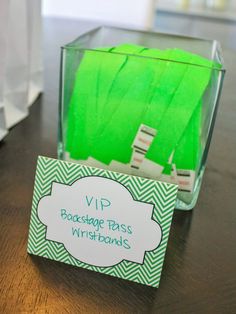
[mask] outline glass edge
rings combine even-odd
[[[198,37],[190,36],[179,34],[170,33],[166,32],[161,32],[154,30],[150,30],[136,29],[132,28],[115,26],[109,25],[102,25],[95,27],[86,32],[85,32],[80,35],[74,40],[64,46],[71,45],[77,41],[81,38],[86,35],[88,35],[96,31],[99,31],[103,29],[111,30],[115,30],[132,32],[136,32],[144,34],[159,35],[163,35],[163,36],[179,38],[205,42],[212,43],[217,40],[211,39]]]
[[[109,54],[126,55],[139,58],[145,59],[158,60],[162,61],[175,63],[189,65],[198,67],[203,68],[207,68],[212,70],[216,70],[219,72],[226,72],[226,70],[222,63],[222,68],[212,67],[210,67],[193,63],[185,62],[181,61],[177,61],[169,59],[153,57],[137,55],[133,54],[126,53],[112,52],[96,49],[82,48],[64,45],[65,46],[61,46],[61,50],[72,50],[77,51],[83,53],[87,51],[90,51],[104,53]]]
[[[204,166],[206,163],[206,162],[210,147],[210,144],[212,139],[214,128],[216,121],[218,111],[220,102],[221,95],[223,87],[225,71],[224,70],[221,74],[222,76],[219,81],[218,90],[217,96],[215,100],[215,106],[213,110],[213,114],[207,136],[207,142],[206,142],[202,158],[201,162]]]
[[[64,85],[63,81],[64,71],[64,53],[63,49],[61,49],[60,54],[60,64],[59,83],[59,90],[58,109],[58,121],[57,140],[57,158],[62,159],[62,153],[63,149],[60,146],[65,144],[61,144],[64,143],[63,132],[63,120],[64,122],[63,114],[64,94]]]

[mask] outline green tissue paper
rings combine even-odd
[[[99,48],[92,51],[85,51],[81,62],[76,72],[75,76],[73,92],[70,100],[67,125],[66,142],[66,150],[72,159],[85,160],[91,157],[107,165],[114,161],[129,165],[134,151],[133,143],[141,124],[156,130],[156,135],[145,153],[145,158],[163,168],[163,174],[170,174],[172,162],[179,169],[198,170],[202,154],[201,142],[202,104],[202,98],[211,78],[212,68],[220,66],[211,61],[197,55],[178,49],[159,50],[128,44],[124,44],[116,47]]]

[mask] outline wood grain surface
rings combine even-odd
[[[236,106],[235,102],[236,78],[236,54],[225,46],[224,54],[228,71],[226,76],[224,88],[202,187],[197,205],[193,211],[187,212],[175,211],[160,287],[156,289],[118,279],[38,257],[28,256],[26,251],[36,160],[39,154],[56,158],[57,128],[57,118],[60,46],[68,42],[92,27],[96,23],[44,19],[45,93],[32,105],[30,116],[14,128],[0,145],[0,263],[1,267],[0,280],[0,313],[14,314],[23,313],[128,313],[236,313],[236,157]]]

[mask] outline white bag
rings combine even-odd
[[[64,0],[47,0],[43,2],[43,11],[45,15],[50,15],[63,17],[67,17],[99,21],[103,24],[109,24],[140,28],[143,29],[149,29],[153,27],[156,1],[154,0],[85,0],[70,0],[72,1]]]
[[[42,90],[42,74],[41,19],[41,0],[0,0],[0,140],[2,139],[4,131],[6,135],[6,127],[10,128],[23,119],[29,114],[28,106],[33,103]]]
[[[7,133],[7,129],[6,124],[4,107],[3,103],[3,99],[4,79],[5,70],[6,42],[6,32],[3,31],[7,23],[8,11],[8,3],[7,1],[3,1],[1,0],[0,3],[0,141]]]
[[[7,127],[10,128],[28,115],[28,82],[29,64],[28,41],[28,32],[27,9],[27,0],[0,0],[8,3],[8,19],[6,28],[7,36],[6,49],[5,68],[4,85],[3,98],[6,116]]]
[[[43,89],[43,75],[42,52],[42,29],[41,6],[41,0],[28,0],[28,20],[29,28],[28,26],[29,32],[29,89],[28,102],[30,106],[36,99]]]

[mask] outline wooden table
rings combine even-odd
[[[235,203],[236,185],[236,106],[235,102],[236,78],[236,57],[234,52],[226,48],[224,53],[228,70],[225,81],[224,89],[199,200],[194,210],[189,212],[175,211],[160,287],[156,289],[95,273],[38,257],[28,256],[26,250],[36,159],[39,154],[56,158],[59,55],[59,46],[73,39],[78,35],[92,27],[92,23],[46,19],[44,23],[45,37],[44,41],[45,63],[45,93],[32,106],[30,116],[14,128],[0,145],[0,253],[1,276],[0,313],[16,314],[21,313],[165,313],[236,313],[236,207]]]

